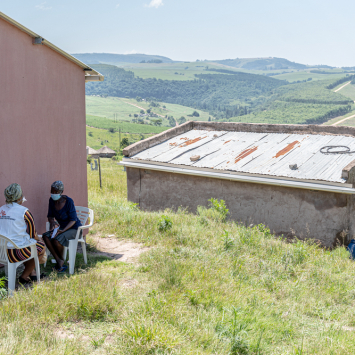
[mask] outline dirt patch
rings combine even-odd
[[[125,288],[132,288],[138,285],[138,281],[134,279],[125,279],[121,281],[121,285]]]
[[[97,251],[89,254],[94,255],[103,255],[108,257],[114,259],[129,263],[134,263],[139,255],[144,252],[150,249],[145,247],[141,244],[129,241],[116,239],[115,236],[105,237],[91,236],[90,238],[94,243],[95,247]]]

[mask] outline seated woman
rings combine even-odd
[[[40,263],[44,263],[46,260],[45,249],[45,244],[39,240],[36,230],[33,217],[30,211],[22,205],[24,201],[22,190],[19,184],[14,183],[7,187],[4,192],[6,200],[6,204],[0,207],[0,234],[12,240],[20,249],[14,249],[14,247],[9,241],[8,245],[7,254],[10,264],[28,259],[31,255],[31,247],[21,247],[28,245],[31,241],[36,240],[36,245]],[[25,268],[22,274],[19,278],[19,283],[26,284],[36,280],[35,263],[34,258],[24,262]],[[40,277],[45,277],[43,273]]]
[[[47,217],[50,224],[50,231],[43,234],[43,239],[47,247],[52,254],[56,261],[56,271],[63,272],[68,268],[64,265],[63,254],[64,247],[68,247],[70,239],[75,239],[78,228],[82,225],[77,216],[75,208],[74,201],[69,197],[65,195],[62,195],[64,191],[64,184],[60,181],[56,181],[51,186],[51,197],[49,201],[48,213]],[[56,220],[59,224],[59,228],[55,236],[52,238],[53,231],[57,224]]]

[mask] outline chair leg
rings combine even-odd
[[[35,266],[36,272],[37,282],[40,282],[40,266],[38,256],[35,256],[34,258],[35,262]]]
[[[17,265],[14,263],[9,263],[8,266],[8,295],[11,296],[12,296],[15,289],[16,279],[16,273]]]
[[[85,241],[83,242],[81,242],[82,251],[84,260],[84,263],[87,264],[87,258],[86,245]]]
[[[77,240],[70,240],[69,243],[69,274],[74,274],[75,263],[76,257],[77,247],[78,243]]]
[[[66,261],[67,257],[68,248],[66,247],[64,247],[63,254],[63,260]]]

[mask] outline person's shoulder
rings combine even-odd
[[[73,199],[68,196],[65,195],[64,197],[66,198],[68,204],[73,204],[74,206],[74,202]]]

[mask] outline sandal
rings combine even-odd
[[[47,276],[45,273],[41,273],[43,274],[40,274],[40,280],[41,280]],[[33,281],[37,281],[37,276],[30,276],[30,279]]]
[[[68,267],[65,265],[64,264],[61,268],[57,269],[58,268],[53,268],[53,272],[54,271],[58,273],[65,273],[65,271],[66,271]]]
[[[32,284],[32,280],[31,279],[29,280],[24,279],[21,277],[20,276],[18,280],[19,284],[24,285]]]

